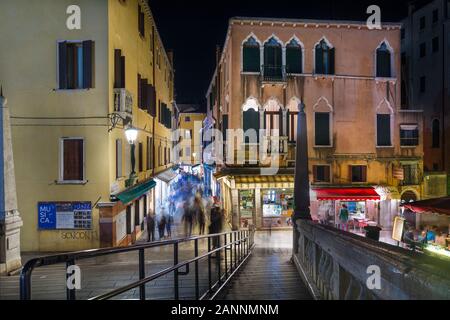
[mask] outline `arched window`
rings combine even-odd
[[[258,102],[253,98],[249,98],[246,102],[243,107],[243,129],[245,134],[250,130],[255,130],[252,132],[256,134],[257,139],[259,139],[260,119],[258,106]],[[251,142],[248,136],[245,137],[245,143],[249,143]]]
[[[389,78],[392,77],[391,66],[391,51],[386,42],[384,42],[377,48],[376,55],[376,76],[379,77]]]
[[[315,138],[314,142],[316,147],[330,147],[333,145],[332,138],[332,116],[333,108],[325,97],[320,97],[316,104],[313,106],[314,114],[314,126]]]
[[[293,39],[287,44],[286,49],[286,63],[287,73],[292,74],[301,74],[303,71],[303,65],[302,48],[300,44],[296,39]]]
[[[264,73],[264,78],[267,80],[277,80],[282,79],[283,72],[282,71],[282,67],[283,63],[282,58],[282,45],[272,36],[264,45],[264,67],[263,65]]]
[[[438,119],[434,119],[432,123],[432,148],[440,148],[440,122]]]
[[[335,49],[330,46],[323,38],[315,47],[315,74],[335,74]]]
[[[270,99],[266,104],[264,110],[264,125],[266,136],[283,136],[283,123],[282,125],[283,114],[281,106],[276,99]]]
[[[246,72],[260,72],[260,48],[259,44],[254,37],[250,37],[243,45],[243,71]]]

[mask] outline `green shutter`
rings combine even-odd
[[[260,51],[259,47],[251,46],[253,47],[244,47],[243,50],[243,71],[246,72],[260,72]]]
[[[59,59],[58,64],[59,62],[59,89],[67,89],[68,85],[67,68],[67,42],[60,42],[58,45],[58,49]]]
[[[328,63],[329,69],[327,73],[327,74],[331,74],[331,75],[335,74],[335,50],[336,49],[332,48],[330,50],[329,48],[328,57],[329,61]]]
[[[386,114],[378,114],[377,117],[377,146],[391,146],[391,142],[390,115]]]
[[[93,67],[94,69],[94,42],[90,40],[86,41],[83,41],[82,45],[83,47],[83,88],[93,88],[94,86],[94,81],[93,77],[94,73]]]
[[[315,113],[315,145],[318,146],[328,146],[331,144],[330,141],[330,114],[328,113],[324,113],[319,112]]]
[[[316,46],[315,55],[315,73],[318,74],[322,74],[324,73],[323,66],[323,50],[320,45],[318,45]]]
[[[297,48],[295,47],[289,48],[289,46],[286,50],[286,60],[287,72],[290,73],[298,74],[302,73],[302,52],[301,48]]]

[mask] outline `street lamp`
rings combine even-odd
[[[125,134],[129,144],[130,144],[131,158],[131,163],[132,171],[131,173],[127,184],[130,186],[134,184],[134,181],[136,177],[135,166],[136,159],[135,158],[135,143],[137,139],[138,135],[138,130],[136,129],[131,125],[128,129],[125,130]]]

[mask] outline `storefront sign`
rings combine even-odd
[[[92,207],[91,202],[40,202],[38,205],[38,226],[39,230],[90,230],[92,227]]]

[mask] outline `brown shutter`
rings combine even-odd
[[[59,60],[58,62],[59,66],[59,89],[67,89],[67,42],[61,42],[58,44],[58,48]]]
[[[148,92],[147,87],[148,83],[147,79],[141,79],[141,102],[140,107],[142,110],[146,110],[148,107],[148,103],[147,105],[148,100],[148,96],[147,98]]]
[[[141,76],[139,73],[137,76],[138,91],[137,89],[138,95],[137,104],[139,109],[140,108],[142,104],[142,91],[141,84],[142,84],[141,80]]]
[[[114,54],[114,88],[122,88],[121,75],[122,68],[121,65],[121,50],[119,49],[115,49]]]
[[[94,86],[94,51],[94,42],[90,40],[86,41],[83,41],[83,88],[93,88]]]
[[[324,179],[325,181],[323,182],[331,182],[330,170],[330,166],[325,166],[325,179]]]
[[[318,174],[317,166],[314,165],[313,168],[313,180],[314,182],[318,182],[318,178],[317,174]]]
[[[121,81],[122,88],[126,88],[126,73],[125,56],[121,56],[121,64],[120,62],[121,68],[121,73],[120,71],[121,79],[120,77]]]
[[[349,174],[349,181],[352,182],[353,182],[353,178],[352,171],[353,166],[351,165],[348,166]]]
[[[84,158],[83,151],[83,140],[79,139],[80,140],[64,140],[63,145],[63,156],[64,158],[63,163],[64,167],[63,178],[64,181],[81,181],[84,179],[83,174],[83,162]]]
[[[360,182],[367,182],[367,166],[362,166],[362,181]]]

